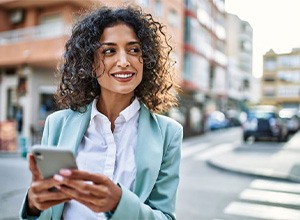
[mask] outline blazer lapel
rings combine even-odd
[[[63,148],[70,149],[74,152],[72,153],[77,153],[78,146],[79,146],[90,121],[91,109],[91,104],[87,106],[87,111],[83,113],[78,112],[74,112],[74,115],[68,117],[66,123],[65,121],[65,126],[71,125],[73,127],[66,127],[68,128],[62,130],[58,144],[58,147]]]
[[[145,201],[149,195],[154,185],[158,175],[162,159],[163,151],[163,140],[160,128],[156,119],[142,103],[138,127],[138,131],[137,144],[135,149],[136,173],[136,179],[133,191],[140,197],[141,201]]]

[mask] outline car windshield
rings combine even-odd
[[[275,113],[271,112],[259,111],[251,111],[253,112],[249,112],[248,117],[248,119],[254,119],[252,118],[263,119],[268,119],[273,118],[275,117]]]

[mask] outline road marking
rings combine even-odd
[[[236,202],[232,202],[226,207],[224,211],[226,214],[237,215],[247,217],[252,217],[261,219],[274,220],[299,220],[300,218],[300,211],[295,209],[284,208],[280,207],[271,207],[273,206],[255,204]]]
[[[264,190],[275,191],[287,192],[294,193],[300,193],[300,184],[296,183],[291,183],[275,181],[265,180],[260,179],[256,179],[250,184],[250,188],[260,189]]]
[[[185,158],[193,155],[208,148],[210,145],[207,143],[202,143],[204,144],[199,144],[195,145],[192,147],[183,147],[181,151],[181,158]]]
[[[246,189],[241,193],[239,198],[241,199],[253,201],[257,201],[276,204],[289,205],[300,206],[300,197],[298,194],[294,194],[282,192],[266,191],[262,190],[250,189]]]
[[[200,153],[194,156],[193,159],[198,160],[207,160],[211,158],[220,154],[225,153],[232,150],[233,149],[237,146],[235,143],[235,142],[231,143],[227,143],[214,146],[212,146],[212,148],[202,153]]]

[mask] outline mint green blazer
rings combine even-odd
[[[138,129],[137,145],[135,149],[136,175],[136,179],[133,192],[125,188],[121,184],[122,192],[121,199],[116,210],[110,219],[113,220],[139,220],[176,219],[175,214],[175,206],[176,194],[179,182],[180,149],[182,141],[183,131],[182,126],[171,118],[164,116],[152,113],[141,103],[141,108]],[[53,145],[58,147],[72,149],[75,154],[79,145],[90,122],[91,108],[91,103],[85,113],[76,112],[69,109],[58,111],[49,116],[46,120],[42,141],[42,145]],[[39,219],[52,220],[61,220],[64,204],[59,204],[42,212]],[[26,215],[26,203],[24,199],[20,214],[22,219],[32,219]]]

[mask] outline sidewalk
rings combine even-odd
[[[212,166],[226,170],[246,174],[266,177],[283,179],[284,180],[289,180],[297,182],[300,182],[300,130],[289,141],[285,143],[282,149],[273,154],[265,153],[267,154],[260,154],[254,153],[250,151],[243,151],[236,149],[232,151],[217,156],[207,161]]]

